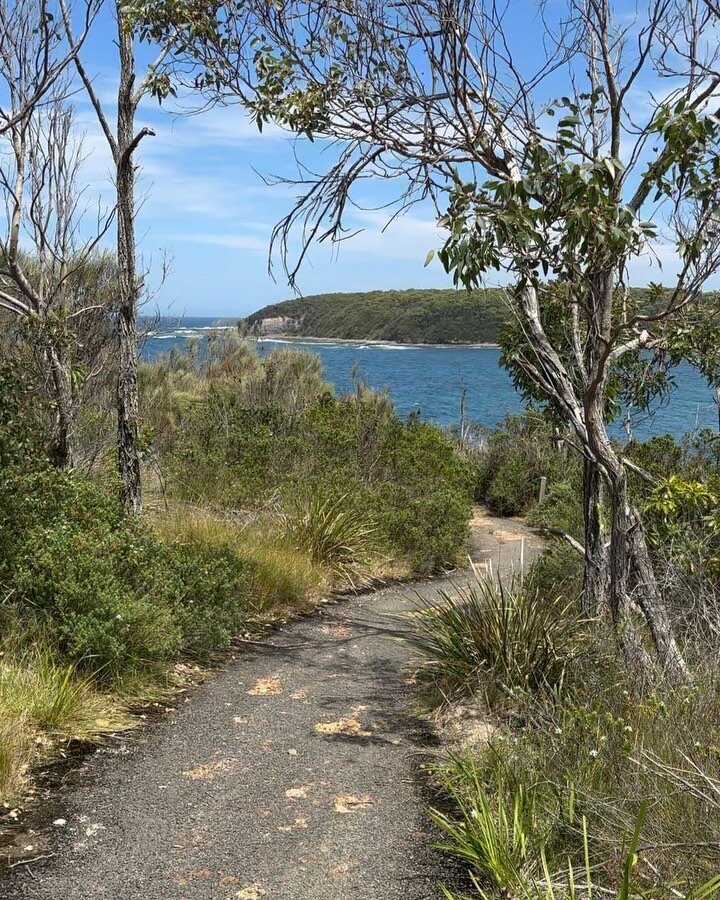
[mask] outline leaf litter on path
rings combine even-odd
[[[366,794],[361,796],[357,796],[341,793],[332,798],[335,810],[338,813],[344,814],[371,806],[373,802],[370,795]]]
[[[254,684],[247,692],[250,696],[275,696],[281,694],[283,690],[282,683],[279,677],[274,676],[258,679]]]

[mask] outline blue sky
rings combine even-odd
[[[155,295],[153,304],[176,315],[242,316],[266,304],[292,296],[278,265],[274,282],[267,272],[269,238],[272,227],[290,208],[295,189],[267,186],[259,175],[290,174],[294,169],[291,138],[277,128],[267,128],[261,135],[239,107],[217,107],[188,117],[147,97],[139,113],[138,125],[152,125],[157,136],[144,139],[136,159],[141,167],[138,237],[143,260],[149,269],[148,288],[158,288],[161,256],[166,252],[172,260],[169,277]],[[303,294],[411,287],[450,287],[450,280],[436,261],[424,268],[427,251],[442,244],[431,206],[418,205],[383,232],[387,217],[382,211],[354,211],[350,224],[363,231],[339,247],[316,246],[300,273],[299,286]],[[115,69],[114,22],[106,8],[84,50],[84,60],[110,117],[114,117]],[[84,134],[88,196],[110,191],[110,156],[91,109],[81,92],[75,98],[79,128]],[[667,280],[675,267],[674,255],[670,247],[659,247],[665,271],[648,262],[638,262],[631,273],[633,284]],[[327,147],[303,141],[297,149],[304,161],[321,167]],[[537,54],[537,40],[525,21],[515,35],[519,50]],[[368,207],[389,196],[387,186],[378,184],[365,187]],[[147,46],[139,49],[138,73],[152,57]]]
[[[138,236],[141,254],[150,271],[148,287],[157,288],[163,252],[171,257],[170,275],[153,300],[160,309],[177,315],[242,316],[266,304],[293,296],[278,265],[275,282],[268,274],[268,251],[271,228],[290,207],[295,189],[267,186],[259,175],[290,174],[294,169],[292,138],[277,128],[265,128],[261,135],[239,107],[216,107],[200,114],[183,115],[147,97],[138,115],[138,126],[150,125],[157,136],[144,138],[137,159],[140,166]],[[338,248],[316,247],[301,272],[299,287],[304,294],[326,292],[450,285],[448,277],[437,264],[423,268],[428,250],[441,244],[431,208],[418,208],[382,233],[387,217],[381,212],[357,212],[351,221],[364,231]],[[89,103],[80,92],[74,99],[79,129],[83,134],[88,197],[110,193],[110,155]],[[84,50],[84,61],[110,117],[115,116],[114,22],[104,13]],[[308,162],[322,159],[323,146],[304,141],[300,151]],[[148,60],[147,48],[139,48],[142,63]]]

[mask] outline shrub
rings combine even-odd
[[[457,454],[451,440],[436,427],[413,418],[406,423],[400,420],[388,399],[358,384],[353,395],[336,398],[327,389],[320,393],[316,370],[303,363],[300,368],[307,371],[301,398],[283,403],[273,392],[254,395],[242,379],[225,377],[216,367],[189,392],[183,381],[183,417],[163,417],[163,438],[159,445],[168,472],[171,495],[176,499],[231,510],[265,510],[280,501],[290,519],[296,509],[308,510],[319,496],[326,502],[340,504],[359,521],[375,523],[377,547],[408,562],[418,574],[454,565],[466,538],[472,498],[472,466]],[[267,385],[284,384],[295,363],[287,354],[265,361]]]
[[[306,506],[297,508],[294,514],[286,519],[286,527],[291,540],[298,549],[306,551],[314,561],[326,566],[338,577],[354,586],[356,581],[362,581],[369,569],[378,547],[377,526],[357,513],[345,495],[335,499],[324,499],[317,494]]]
[[[33,475],[7,474],[0,509],[0,522],[5,539],[0,550],[0,582],[6,586],[14,616],[50,632],[61,654],[107,685],[141,673],[163,673],[168,662],[182,652],[201,658],[226,645],[246,618],[246,565],[234,554],[221,548],[206,548],[189,541],[168,545],[157,538],[145,523],[123,518],[119,504],[93,485],[71,474],[48,470]]]
[[[566,665],[580,640],[578,624],[566,605],[529,592],[519,583],[507,588],[487,578],[478,578],[475,584],[466,589],[458,589],[456,597],[441,590],[440,601],[419,608],[416,618],[416,632],[411,642],[423,661],[419,673],[449,697],[471,694],[490,682],[505,689],[540,690],[556,688],[562,681]]]
[[[547,477],[549,487],[567,482],[577,483],[580,462],[573,456],[559,453],[553,445],[554,430],[551,424],[536,412],[530,411],[521,416],[507,416],[502,426],[489,435],[486,447],[476,454],[476,499],[487,504],[492,511],[500,515],[522,515],[528,512],[538,500],[541,477]]]
[[[181,548],[191,546],[204,549],[209,556],[231,553],[236,565],[244,569],[246,584],[244,594],[248,615],[272,615],[285,612],[308,611],[326,586],[327,579],[325,571],[313,562],[307,553],[296,550],[289,544],[281,522],[270,516],[266,522],[241,523],[207,509],[190,507],[179,507],[154,522],[154,529],[165,543]]]
[[[581,540],[584,531],[581,484],[568,481],[549,485],[544,501],[533,508],[528,517],[529,524],[537,528],[557,529],[565,532]]]
[[[472,757],[455,756],[441,770],[441,787],[454,808],[454,813],[449,815],[436,809],[431,810],[431,818],[444,834],[444,840],[436,844],[437,848],[458,858],[468,865],[473,883],[482,897],[487,896],[480,883],[497,891],[500,896],[530,897],[534,893],[527,889],[532,872],[527,869],[539,860],[542,848],[535,845],[537,827],[534,794],[532,787],[519,786],[509,789],[500,784],[495,795],[491,797],[482,781],[481,774]]]
[[[531,593],[535,592],[543,598],[563,597],[568,601],[576,601],[582,593],[584,577],[584,559],[577,551],[561,540],[554,540],[533,564],[527,574],[524,588]]]

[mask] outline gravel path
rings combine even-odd
[[[0,897],[37,900],[183,900],[226,898],[285,900],[422,900],[439,897],[438,880],[453,880],[446,862],[428,848],[430,833],[418,771],[419,757],[432,738],[412,712],[402,614],[412,607],[414,591],[430,597],[453,582],[435,580],[403,588],[390,588],[325,606],[317,617],[299,621],[271,636],[270,643],[241,653],[160,720],[133,734],[118,747],[93,754],[72,777],[73,786],[51,813],[68,824],[53,827],[49,822],[27,839],[51,858],[18,867],[0,880]],[[479,563],[493,559],[493,572],[507,572],[519,564],[521,543],[528,562],[540,544],[520,523],[477,515],[474,521],[473,555]],[[468,579],[462,572],[453,583]]]

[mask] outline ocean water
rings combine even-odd
[[[260,352],[266,353],[277,347],[288,346],[317,353],[323,361],[327,378],[340,391],[351,390],[354,373],[376,390],[386,390],[402,417],[417,411],[423,418],[448,426],[459,424],[462,391],[466,389],[466,419],[493,428],[506,414],[522,411],[522,402],[505,372],[498,364],[500,351],[494,348],[448,347],[317,343],[301,340],[258,340]],[[699,427],[718,428],[718,409],[711,391],[693,368],[684,363],[673,372],[676,388],[667,401],[657,406],[650,415],[637,416],[634,421],[633,433],[639,438],[668,433],[678,436]],[[188,339],[204,340],[209,332],[218,327],[234,328],[233,320],[187,317],[177,320],[161,320],[144,341],[142,357],[151,360],[174,347],[183,350]]]

